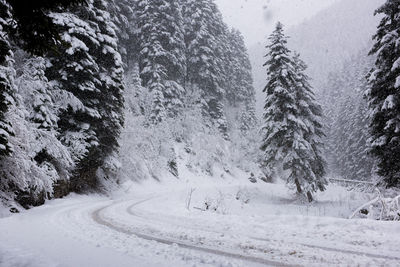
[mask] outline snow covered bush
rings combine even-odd
[[[203,211],[211,211],[220,214],[227,214],[228,212],[226,201],[227,196],[222,193],[223,192],[218,192],[218,196],[214,197],[208,197],[205,199],[202,207]]]
[[[242,108],[230,108],[225,111],[228,115],[230,140],[227,140],[216,124],[209,123],[209,117],[203,113],[203,106],[204,102],[199,91],[196,86],[188,88],[184,100],[185,106],[179,109],[179,113],[171,117],[167,117],[156,124],[149,123],[153,112],[151,92],[140,85],[140,80],[137,68],[128,73],[126,81],[127,87],[125,92],[126,102],[125,115],[126,119],[120,142],[124,144],[121,148],[120,155],[122,165],[120,170],[121,180],[144,180],[150,178],[160,180],[169,175],[180,178],[180,170],[187,169],[194,173],[210,176],[223,176],[232,174],[235,167],[250,172],[259,167],[252,161],[253,155],[259,154],[258,147],[253,145],[252,141],[256,140],[256,133],[249,130],[245,131],[240,130],[241,124],[239,119],[244,112]]]

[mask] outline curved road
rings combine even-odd
[[[263,221],[247,220],[236,215],[220,215],[200,212],[177,213],[164,208],[179,203],[178,197],[170,203],[177,193],[166,192],[153,194],[141,194],[141,197],[128,197],[124,199],[112,200],[101,197],[75,196],[65,200],[57,200],[43,207],[36,208],[21,214],[0,220],[0,267],[23,266],[35,267],[52,266],[93,266],[100,267],[117,266],[122,267],[127,266],[175,266],[179,267],[192,266],[220,266],[224,267],[243,266],[350,266],[357,264],[375,266],[398,266],[400,256],[393,254],[397,249],[388,250],[383,241],[376,243],[376,249],[366,244],[351,244],[344,240],[340,240],[340,233],[325,239],[321,239],[329,230],[352,226],[351,222],[344,220],[333,221],[339,228],[324,228],[323,224],[333,220],[323,218],[319,219],[315,227],[323,227],[316,230],[311,222],[309,228],[294,227],[288,222],[288,228],[284,225],[277,225],[273,218]],[[361,224],[361,233],[354,233],[354,229],[348,229],[348,233],[352,233],[355,239],[369,233],[371,226]],[[311,231],[316,233],[315,243],[306,238]],[[371,235],[367,241],[377,239]],[[292,232],[296,233],[296,237],[291,237]]]

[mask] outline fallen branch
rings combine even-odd
[[[353,219],[359,212],[367,207],[369,207],[369,206],[374,204],[380,200],[380,197],[376,197],[376,198],[365,204],[358,208],[349,218],[349,219]]]

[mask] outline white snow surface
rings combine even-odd
[[[128,182],[117,192],[108,197],[94,195],[88,196],[72,195],[64,199],[49,201],[46,205],[0,219],[0,266],[25,266],[29,267],[58,266],[240,266],[398,266],[400,259],[400,224],[396,222],[385,222],[362,219],[346,219],[357,207],[371,199],[373,195],[348,191],[344,188],[330,185],[327,191],[316,195],[317,202],[310,204],[302,202],[282,184],[250,183],[245,179],[228,178],[224,179],[199,178],[183,180],[170,180],[161,182],[147,181],[140,184]],[[188,199],[192,190],[192,198],[188,206]],[[210,208],[205,211],[206,203]]]

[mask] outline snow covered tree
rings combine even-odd
[[[3,0],[1,0],[0,3],[0,159],[5,156],[10,155],[12,151],[12,147],[9,143],[9,136],[13,134],[12,126],[5,116],[12,101],[11,95],[14,89],[14,70],[12,65],[13,61],[12,59],[13,55],[10,46],[9,39],[7,36],[7,31],[10,26],[10,21],[11,17],[9,5]]]
[[[72,187],[76,190],[97,186],[98,181],[96,173],[102,167],[104,162],[118,147],[117,139],[123,119],[122,110],[123,104],[122,93],[123,65],[117,46],[116,28],[107,9],[107,3],[102,0],[90,0],[87,6],[79,6],[68,12],[52,14],[54,21],[64,32],[62,36],[65,46],[51,58],[51,65],[46,72],[54,87],[70,92],[73,96],[68,104],[64,108],[58,123],[61,133],[60,137],[64,144],[69,147],[77,164],[74,176],[72,180]]]
[[[371,87],[367,92],[371,114],[372,152],[378,160],[378,174],[382,176],[385,184],[389,187],[396,187],[400,186],[400,0],[388,0],[374,13],[383,15],[377,31],[374,37],[375,43],[370,53],[376,55],[375,67],[369,76],[369,80]]]
[[[375,162],[369,153],[370,147],[368,140],[370,136],[368,131],[369,121],[367,109],[367,103],[364,98],[364,93],[368,86],[366,76],[373,64],[373,58],[367,57],[366,49],[362,49],[359,53],[355,55],[344,64],[342,69],[332,74],[324,89],[325,105],[326,115],[328,123],[325,130],[328,134],[324,141],[326,145],[326,154],[329,162],[331,175],[336,175],[346,179],[361,180],[371,180],[373,173]]]
[[[120,53],[123,60],[125,69],[133,68],[136,61],[138,52],[136,35],[137,29],[137,21],[135,12],[137,4],[137,0],[113,0],[109,2],[107,10],[108,10],[116,27],[116,31],[118,38],[118,48]]]
[[[239,31],[233,28],[227,35],[229,45],[226,49],[228,53],[225,63],[226,67],[226,90],[226,98],[229,104],[234,107],[239,107],[239,115],[238,119],[240,122],[240,129],[244,133],[256,126],[257,122],[255,110],[255,90],[253,86],[252,72],[252,68],[243,37]]]
[[[26,60],[21,70],[20,69],[21,74],[18,78],[18,82],[17,86],[19,91],[25,91],[26,96],[23,100],[27,101],[25,105],[30,112],[29,117],[32,122],[37,124],[39,129],[49,129],[56,128],[58,118],[56,113],[57,111],[53,100],[55,96],[51,93],[56,93],[55,91],[49,90],[48,78],[45,76],[46,64],[46,60],[41,57],[26,58]]]
[[[174,117],[179,109],[183,106],[182,100],[185,92],[183,85],[186,70],[185,47],[183,31],[183,22],[180,2],[177,0],[170,1],[162,0],[140,0],[137,4],[136,14],[138,23],[137,27],[138,31],[137,37],[139,45],[139,62],[141,78],[145,87],[154,92],[154,111],[151,117],[153,122],[158,122],[163,120],[163,114]]]
[[[26,58],[17,72],[15,96],[16,102],[11,108],[11,112],[7,114],[16,131],[16,135],[10,139],[15,148],[14,153],[0,162],[3,177],[7,189],[12,192],[11,196],[23,206],[43,204],[45,198],[60,197],[69,192],[58,185],[68,182],[73,164],[69,151],[57,138],[58,104],[57,99],[62,99],[63,91],[51,89],[47,79],[44,75],[46,67],[46,59],[39,57],[28,57],[23,53],[22,57]]]
[[[53,22],[49,14],[51,12],[57,11],[61,9],[65,9],[71,6],[81,5],[85,3],[85,0],[51,0],[31,1],[9,0],[2,0],[2,6],[6,5],[8,8],[10,16],[6,15],[13,20],[12,27],[8,27],[8,31],[7,33],[14,43],[27,52],[37,55],[43,55],[48,51],[54,49],[61,42],[60,33],[57,27]]]
[[[368,126],[369,124],[367,104],[360,90],[355,93],[359,96],[351,99],[351,104],[346,107],[350,110],[341,114],[349,114],[348,117],[343,115],[346,119],[341,128],[346,132],[341,136],[343,137],[340,141],[344,143],[342,147],[344,151],[343,151],[338,159],[338,165],[340,164],[341,173],[344,178],[358,180],[370,180],[373,175],[373,170],[375,166],[375,160],[369,154],[370,147],[369,138],[369,131]],[[366,87],[361,88],[365,89]]]
[[[295,53],[294,60],[294,66],[296,77],[295,94],[297,109],[297,113],[299,132],[299,140],[296,141],[303,143],[304,147],[298,143],[296,146],[297,153],[300,158],[295,159],[292,163],[296,169],[300,169],[300,174],[297,170],[297,175],[302,175],[306,185],[303,185],[309,190],[314,192],[318,190],[324,191],[327,181],[324,177],[326,173],[326,163],[322,153],[323,146],[322,139],[324,136],[322,120],[323,114],[321,106],[317,102],[312,88],[309,82],[309,78],[305,73],[307,69],[306,65],[301,59],[299,54]]]
[[[238,30],[232,29],[229,33],[228,37],[228,41],[230,46],[228,61],[226,64],[229,68],[229,72],[227,73],[228,79],[228,83],[226,92],[227,98],[231,105],[235,106],[237,103],[244,102],[248,101],[249,102],[253,101],[255,96],[255,91],[253,86],[253,82],[251,70],[252,70],[250,61],[244,41],[243,37]]]
[[[224,135],[226,133],[227,125],[225,115],[223,100],[225,93],[224,84],[226,80],[223,60],[224,52],[224,42],[226,39],[227,26],[223,23],[222,16],[213,0],[183,0],[183,16],[185,19],[185,38],[186,48],[187,68],[186,83],[198,85],[204,99],[204,113],[212,118],[216,125]]]
[[[297,57],[293,60],[290,50],[286,47],[287,39],[283,32],[283,25],[278,23],[275,30],[269,38],[267,62],[263,65],[267,67],[268,82],[264,90],[266,96],[264,116],[264,124],[262,128],[264,135],[261,148],[265,155],[263,166],[269,175],[285,175],[288,183],[296,186],[298,194],[306,194],[309,200],[312,201],[312,192],[325,189],[326,181],[323,177],[325,173],[324,167],[325,163],[321,155],[319,138],[323,135],[320,122],[321,108],[315,102],[311,88],[307,81],[308,77],[304,74],[305,64]]]
[[[25,50],[31,53],[42,55],[47,51],[54,48],[60,41],[59,31],[48,15],[49,12],[60,8],[65,8],[71,5],[83,4],[85,0],[71,0],[73,1],[59,0],[29,1],[7,0],[0,0],[0,66],[1,70],[0,85],[0,157],[9,155],[12,150],[7,141],[10,134],[12,134],[12,125],[6,121],[4,117],[10,103],[14,85],[13,87],[12,53],[9,42],[10,40]]]

